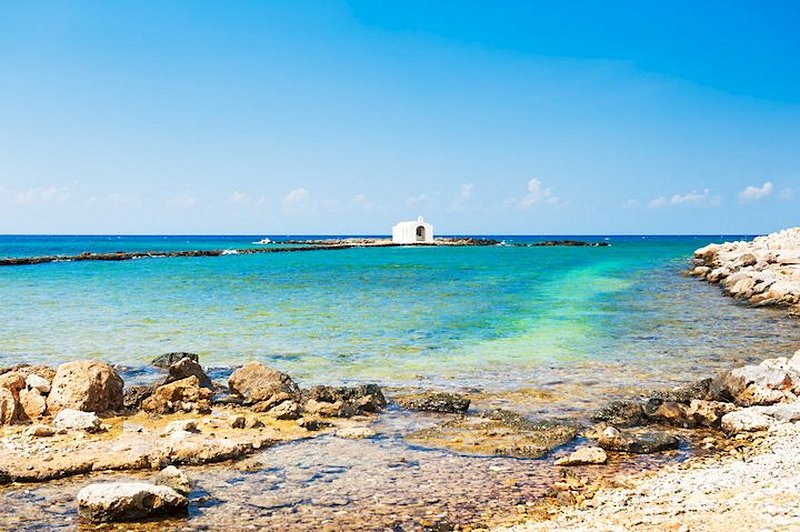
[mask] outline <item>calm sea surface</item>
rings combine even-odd
[[[56,364],[70,359],[98,358],[136,368],[164,351],[198,352],[205,366],[230,366],[257,359],[288,372],[304,383],[374,380],[385,385],[500,390],[571,383],[570,377],[625,385],[647,378],[655,384],[680,381],[731,361],[766,357],[798,340],[798,328],[779,312],[753,311],[720,295],[718,288],[682,276],[693,250],[707,243],[736,237],[634,237],[608,237],[609,247],[585,248],[499,247],[382,248],[195,258],[161,258],[119,262],[66,262],[0,269],[0,365],[35,360]],[[0,257],[109,251],[251,248],[258,236],[210,237],[0,236]],[[532,242],[544,237],[496,237],[509,242]],[[578,237],[598,242],[605,237]]]

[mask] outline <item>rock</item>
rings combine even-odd
[[[230,424],[231,428],[238,429],[242,429],[246,427],[246,420],[245,416],[238,415],[230,419]]]
[[[169,374],[164,384],[166,384],[184,379],[190,376],[194,376],[198,378],[199,383],[201,387],[213,390],[213,385],[211,381],[197,361],[187,357],[180,360],[169,366]]]
[[[188,378],[158,387],[153,395],[144,400],[141,405],[143,411],[153,414],[167,414],[177,412],[187,412],[208,413],[211,409],[210,401],[212,392],[206,388],[201,388],[197,376],[190,376]]]
[[[304,412],[310,415],[314,415],[324,417],[342,417],[344,418],[351,417],[356,414],[356,411],[351,404],[344,402],[340,400],[332,403],[309,399],[305,404],[303,408]]]
[[[161,355],[152,360],[150,365],[163,369],[169,369],[169,367],[183,359],[187,358],[194,362],[199,363],[199,357],[197,354],[182,352],[173,352]]]
[[[310,418],[301,418],[297,420],[297,424],[301,427],[309,431],[318,431],[331,426],[331,424],[326,422]]]
[[[721,427],[724,432],[730,435],[737,434],[743,432],[754,432],[767,430],[772,423],[772,419],[766,415],[755,410],[755,409],[747,408],[735,411],[724,415],[721,420]]]
[[[125,410],[132,413],[138,411],[141,407],[142,402],[153,394],[158,386],[152,385],[136,385],[125,388],[123,398],[123,405]]]
[[[101,422],[95,413],[71,409],[62,409],[55,417],[53,421],[54,426],[58,429],[65,430],[80,430],[88,432],[98,432],[102,430]]]
[[[163,436],[171,434],[175,432],[181,431],[186,432],[198,432],[197,425],[197,421],[193,419],[186,419],[182,420],[177,420],[169,423],[161,430],[159,434]]]
[[[34,365],[24,364],[18,364],[6,370],[16,372],[26,377],[32,374],[37,375],[45,379],[49,383],[51,383],[55,375],[55,370],[48,366],[38,364]],[[0,373],[5,373],[4,371],[0,371]]]
[[[144,431],[144,426],[140,424],[134,423],[128,421],[124,421],[122,427],[123,432],[136,433],[140,433]]]
[[[81,521],[94,523],[135,521],[145,519],[173,516],[186,516],[188,512],[188,499],[167,486],[161,486],[140,482],[114,483],[91,484],[80,490],[78,494],[78,508]]]
[[[241,396],[249,403],[255,403],[268,400],[274,395],[282,392],[296,396],[299,392],[299,388],[287,374],[268,368],[257,362],[250,362],[233,373],[229,379],[229,387],[231,391]]]
[[[32,437],[49,437],[54,435],[55,431],[52,427],[45,425],[35,425],[25,429],[25,435]]]
[[[47,399],[48,412],[54,414],[63,409],[72,409],[102,414],[119,410],[123,405],[123,381],[109,364],[97,361],[76,361],[66,363],[59,366],[53,379],[50,393]]]
[[[180,494],[186,496],[192,491],[192,483],[188,475],[183,471],[174,466],[171,465],[161,470],[155,477],[153,482],[157,485],[162,485],[171,488]]]
[[[662,391],[652,394],[651,398],[661,400],[687,404],[694,400],[712,400],[716,401],[720,398],[712,394],[710,390],[713,379],[707,378],[682,387],[667,391]]]
[[[694,423],[699,426],[714,428],[720,427],[721,418],[726,414],[736,409],[734,404],[716,401],[692,400],[690,403],[687,415],[694,420]]]
[[[376,435],[375,431],[367,427],[345,427],[336,431],[335,435],[340,438],[353,439],[365,439],[370,438]]]
[[[0,387],[0,425],[6,425],[14,423],[17,419],[18,407],[19,409],[18,402],[11,390],[4,387]]]
[[[25,375],[15,371],[11,371],[0,375],[0,388],[4,388],[10,390],[17,398],[20,391],[25,388]]]
[[[554,465],[564,466],[568,466],[594,464],[602,464],[606,462],[608,457],[605,451],[599,447],[582,447],[577,449],[568,456],[557,460]]]
[[[306,395],[306,400],[314,400],[319,402],[334,403],[341,402],[351,408],[357,414],[380,412],[387,404],[387,402],[379,386],[375,384],[367,384],[351,387],[315,386],[308,391]]]
[[[397,400],[398,404],[404,408],[412,410],[446,413],[463,413],[468,410],[470,403],[470,399],[463,395],[451,393],[435,392],[426,392],[428,393],[416,394],[402,397]]]
[[[509,456],[521,458],[540,458],[554,448],[567,443],[573,439],[577,433],[576,427],[570,423],[555,420],[539,421],[530,420],[514,412],[498,409],[484,414],[449,420],[437,426],[416,431],[406,436],[407,441],[423,446],[449,449],[471,455]]]
[[[26,389],[19,391],[19,401],[26,418],[30,420],[37,420],[46,413],[47,406],[45,397],[36,389]]]
[[[591,417],[592,421],[598,422],[603,421],[619,427],[630,427],[642,424],[645,419],[644,411],[642,407],[638,402],[632,401],[611,401],[605,406],[594,413]]]
[[[43,377],[33,373],[26,376],[25,383],[26,389],[30,390],[34,390],[38,392],[43,395],[47,395],[51,389],[51,385],[49,381]]]
[[[619,432],[615,434],[605,434],[599,439],[598,443],[600,447],[606,450],[638,454],[647,454],[675,449],[679,447],[680,440],[676,436],[663,432],[651,432],[631,432],[627,433],[623,432]]]
[[[292,400],[285,400],[267,411],[268,415],[279,420],[294,420],[301,417],[301,409],[299,404]]]
[[[714,380],[711,385],[712,392],[741,406],[765,405],[796,399],[793,390],[800,388],[800,374],[790,369],[779,369],[775,367],[749,365],[725,372]]]

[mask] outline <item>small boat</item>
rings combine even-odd
[[[270,238],[266,237],[265,237],[261,239],[261,240],[253,242],[253,244],[263,245],[272,243],[272,241]]]

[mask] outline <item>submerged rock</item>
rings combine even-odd
[[[197,354],[182,352],[172,352],[170,353],[162,354],[151,361],[151,365],[163,369],[169,369],[169,367],[183,359],[187,358],[196,363],[200,362]]]
[[[67,408],[101,414],[116,411],[123,407],[123,381],[109,364],[97,361],[75,361],[60,365],[53,379],[50,393],[47,400],[48,413],[54,414],[63,409]]]
[[[470,403],[470,399],[464,395],[452,393],[436,392],[427,392],[425,393],[415,394],[399,397],[396,402],[402,407],[411,410],[445,413],[463,413],[468,410]]]
[[[555,465],[562,466],[589,465],[590,464],[604,464],[607,460],[607,454],[602,448],[593,446],[591,447],[582,447],[577,449],[566,457],[556,460]]]
[[[645,420],[645,414],[641,405],[635,401],[612,401],[594,413],[591,417],[592,421],[599,422],[603,421],[619,427],[632,427],[642,424]]]
[[[250,404],[268,400],[278,393],[286,393],[292,395],[299,395],[299,388],[289,375],[267,367],[257,362],[251,362],[236,370],[229,378],[229,387],[231,391],[244,398],[246,402]]]
[[[647,454],[669,450],[677,449],[681,441],[675,436],[665,432],[647,431],[649,432],[625,432],[617,431],[612,429],[604,432],[598,440],[599,446],[606,450],[638,454]]]
[[[577,434],[577,428],[570,423],[559,421],[532,421],[514,412],[499,409],[477,416],[469,416],[448,421],[435,427],[424,429],[407,435],[406,439],[416,444],[432,447],[445,448],[469,454],[513,456],[523,458],[539,458],[551,450],[572,440]]]
[[[188,499],[167,486],[150,484],[141,482],[131,483],[101,483],[88,485],[79,491],[77,499],[80,519],[85,522],[99,523],[104,522],[121,522],[172,516],[186,516],[188,512]]]
[[[710,400],[717,401],[721,398],[711,390],[711,385],[714,379],[708,378],[671,390],[655,392],[651,397],[653,399],[687,404],[694,400]]]

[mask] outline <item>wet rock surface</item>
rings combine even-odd
[[[199,363],[199,356],[196,354],[184,352],[171,352],[159,356],[151,361],[151,365],[163,369],[169,369],[170,366],[186,358],[196,363]]]
[[[412,394],[396,398],[396,402],[402,407],[411,410],[446,413],[463,413],[467,411],[470,404],[470,400],[467,396],[460,394],[440,392],[429,392]]]
[[[118,522],[133,521],[171,516],[185,516],[188,512],[188,500],[184,497],[169,487],[140,482],[133,483],[106,483],[92,484],[82,489],[77,495],[80,520],[91,523]]]

